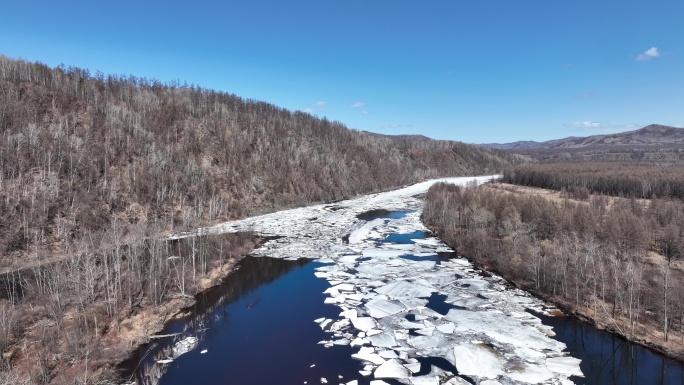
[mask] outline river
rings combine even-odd
[[[163,384],[373,384],[508,384],[531,383],[566,384],[682,384],[682,365],[621,340],[617,350],[615,337],[596,330],[569,317],[550,317],[546,304],[507,284],[502,278],[477,271],[467,260],[458,257],[437,239],[429,237],[419,219],[422,202],[416,195],[426,191],[426,184],[357,199],[281,212],[202,230],[203,232],[253,230],[268,236],[279,236],[243,260],[239,269],[220,286],[200,295],[189,317],[169,322],[162,334],[179,334],[143,348],[135,359],[138,383]],[[467,183],[473,178],[452,179],[452,183]]]

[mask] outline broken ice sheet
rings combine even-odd
[[[381,365],[375,370],[374,375],[375,378],[390,378],[397,379],[408,378],[411,376],[411,372],[405,367],[396,359],[390,359]]]
[[[544,366],[527,364],[520,364],[510,369],[509,373],[506,375],[513,380],[525,383],[534,384],[542,383],[554,377],[552,372]]]
[[[427,375],[426,376],[412,377],[410,380],[412,385],[439,385],[439,376]]]
[[[407,254],[407,250],[397,250],[375,249],[367,249],[363,251],[363,257],[386,259],[395,257],[399,257]]]
[[[436,326],[437,330],[438,330],[443,333],[448,334],[450,334],[454,332],[455,328],[455,324],[451,322],[447,322],[447,323]]]
[[[410,370],[413,374],[420,372],[421,368],[421,366],[420,362],[411,362],[413,363],[408,363],[404,364],[405,367]]]
[[[381,365],[386,361],[382,357],[375,352],[374,348],[370,347],[361,347],[359,352],[352,354],[352,358],[370,362],[376,365]]]
[[[391,334],[387,333],[381,333],[368,337],[368,339],[373,346],[380,347],[384,347],[388,348],[393,347],[397,345],[395,338]]]
[[[538,363],[543,362],[546,357],[546,354],[535,350],[524,347],[519,347],[515,349],[515,354],[527,362],[532,363]]]
[[[393,299],[408,297],[408,298],[425,297],[429,297],[434,290],[431,288],[404,281],[396,281],[375,289],[377,293],[384,294]]]
[[[564,343],[549,338],[536,328],[523,325],[520,320],[503,314],[497,311],[475,311],[455,309],[450,309],[445,318],[457,324],[459,328],[476,332],[482,333],[499,342],[509,344],[518,347],[525,347],[539,351],[547,349],[559,352],[566,348]]]
[[[553,372],[565,375],[566,376],[576,376],[583,377],[579,364],[580,364],[581,360],[571,357],[553,357],[546,359],[546,366]]]
[[[388,301],[384,300],[372,300],[367,302],[365,306],[367,310],[371,317],[377,318],[381,318],[398,313],[406,309],[404,307],[393,302]]]
[[[503,357],[491,348],[481,344],[471,344],[469,345],[459,345],[454,347],[455,365],[460,374],[483,377],[493,379],[503,374]]]
[[[432,246],[440,246],[442,243],[440,239],[436,238],[425,238],[423,239],[412,239],[410,240],[419,245]]]
[[[324,323],[324,327],[332,334],[325,346],[353,341],[354,349],[361,349],[358,354],[376,362],[360,371],[367,376],[387,360],[399,356],[402,364],[420,368],[409,357],[432,356],[454,361],[454,348],[476,338],[494,347],[506,369],[521,365],[517,374],[546,375],[545,368],[554,375],[553,383],[562,382],[568,374],[579,370],[572,361],[547,359],[543,351],[559,356],[565,346],[545,336],[546,330],[539,330],[533,324],[538,321],[527,317],[511,317],[506,314],[523,313],[527,307],[542,304],[522,291],[506,289],[496,277],[482,278],[467,259],[451,258],[436,265],[433,259],[437,252],[451,250],[437,238],[415,239],[411,245],[379,244],[378,240],[383,239],[392,233],[408,234],[426,230],[419,220],[423,203],[411,196],[425,192],[432,181],[395,191],[376,194],[330,205],[318,205],[279,212],[217,226],[207,232],[253,230],[258,234],[278,235],[286,237],[269,243],[254,251],[255,255],[288,258],[306,257],[334,263],[317,268],[314,275],[327,281],[333,286],[328,301],[340,308],[340,316]],[[447,298],[447,303],[459,302],[474,311],[450,312],[446,316],[426,307],[433,291]],[[413,211],[401,218],[382,218],[368,222],[357,220],[356,214],[380,208]],[[400,257],[407,254],[426,258],[420,262]],[[461,380],[453,376],[446,384],[462,384]],[[496,311],[481,311],[481,305],[491,305]],[[460,183],[471,181],[471,177],[451,180]],[[429,380],[424,376],[415,378],[417,382]],[[343,235],[349,235],[349,243],[343,243]],[[410,321],[404,318],[407,313],[414,314]],[[404,378],[401,382],[410,385],[412,380]],[[498,380],[511,382],[503,374]],[[488,382],[479,377],[480,384]]]
[[[477,289],[486,289],[489,287],[489,283],[487,281],[478,279],[461,279],[456,281],[458,284],[463,285],[467,285],[473,287]]]
[[[369,317],[355,317],[357,318],[352,318],[350,319],[354,327],[357,329],[365,332],[376,327],[377,323],[376,322],[373,318]]]

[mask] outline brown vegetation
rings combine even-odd
[[[124,226],[140,223],[162,223],[165,229],[186,229],[212,222],[312,202],[334,200],[406,184],[433,177],[498,172],[510,162],[490,150],[457,142],[424,140],[415,142],[403,137],[396,138],[350,130],[340,124],[299,112],[290,112],[266,103],[242,99],[233,95],[180,84],[165,84],[145,78],[108,76],[73,67],[51,69],[44,65],[0,58],[0,216],[0,264],[10,268],[19,259],[51,258],[68,252],[69,244],[109,228],[115,218]]]
[[[118,238],[115,227],[94,245],[88,245],[64,260],[31,268],[13,271],[0,277],[0,283],[8,299],[0,305],[0,331],[4,365],[11,364],[9,372],[31,383],[80,384],[115,381],[114,364],[124,360],[137,345],[147,342],[148,337],[160,330],[168,317],[192,303],[194,294],[216,284],[226,276],[236,261],[254,246],[256,240],[251,234],[230,234],[193,237],[175,241],[141,237],[134,233]]]
[[[342,125],[301,112],[291,112],[269,104],[197,87],[129,76],[108,76],[73,67],[53,67],[0,57],[0,270],[0,383],[33,383],[87,384],[108,380],[106,368],[120,358],[156,326],[138,333],[130,320],[140,317],[161,322],[174,309],[221,274],[214,273],[244,253],[255,241],[251,235],[191,238],[180,242],[161,240],[162,235],[228,219],[319,201],[329,201],[393,187],[432,177],[497,172],[512,162],[492,151],[456,142],[396,138],[349,130]]]
[[[679,262],[683,257],[684,203],[678,200],[662,199],[642,200],[609,198],[595,194],[583,201],[556,197],[552,199],[536,194],[511,193],[503,189],[485,186],[469,189],[439,183],[429,190],[423,219],[435,232],[460,253],[470,257],[482,267],[496,271],[517,284],[628,338],[650,345],[679,358],[684,357],[681,341],[684,337],[684,273]]]
[[[680,167],[622,163],[565,163],[561,164],[545,164],[525,165],[510,167],[504,170],[502,181],[513,184],[527,186],[566,191],[574,197],[586,199],[590,193],[633,198],[642,198],[649,199],[653,197],[684,199],[684,170]]]

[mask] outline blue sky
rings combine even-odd
[[[303,110],[344,123],[351,128],[389,134],[421,134],[434,138],[478,143],[535,140],[608,133],[639,128],[652,122],[684,127],[684,0],[563,0],[442,0],[436,1],[370,0],[268,1],[264,0],[190,1],[2,1],[0,8],[0,55],[57,65],[61,63],[116,74],[130,74],[167,81],[178,80],[269,102],[291,110]]]

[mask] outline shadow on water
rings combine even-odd
[[[419,376],[428,375],[432,370],[433,366],[455,375],[459,375],[462,379],[471,384],[475,384],[477,382],[468,376],[459,373],[455,366],[450,362],[444,358],[440,357],[415,357],[421,365],[420,371],[413,376]]]
[[[660,385],[671,385],[684,384],[684,365],[612,334],[599,330],[588,324],[569,316],[561,316],[555,317],[534,313],[544,324],[552,326],[558,340],[565,343],[571,356],[576,357],[582,360],[580,366],[585,377],[581,378],[573,377],[573,381],[577,384],[635,385],[639,384]]]
[[[381,209],[376,209],[372,210],[362,213],[358,214],[356,217],[361,220],[370,221],[377,219],[383,218],[392,219],[399,219],[414,211],[392,211]]]
[[[400,258],[408,260],[420,262],[421,261],[429,261],[436,262],[437,265],[441,265],[441,262],[448,261],[449,259],[456,258],[457,254],[454,252],[440,252],[430,255],[422,256],[418,256],[411,254],[401,256]],[[455,278],[460,279],[463,277],[457,274],[456,273]]]
[[[439,294],[434,291],[428,299],[428,303],[426,305],[428,308],[443,315],[446,315],[450,309],[456,309],[460,307],[450,304],[444,301],[447,299],[447,295]]]

